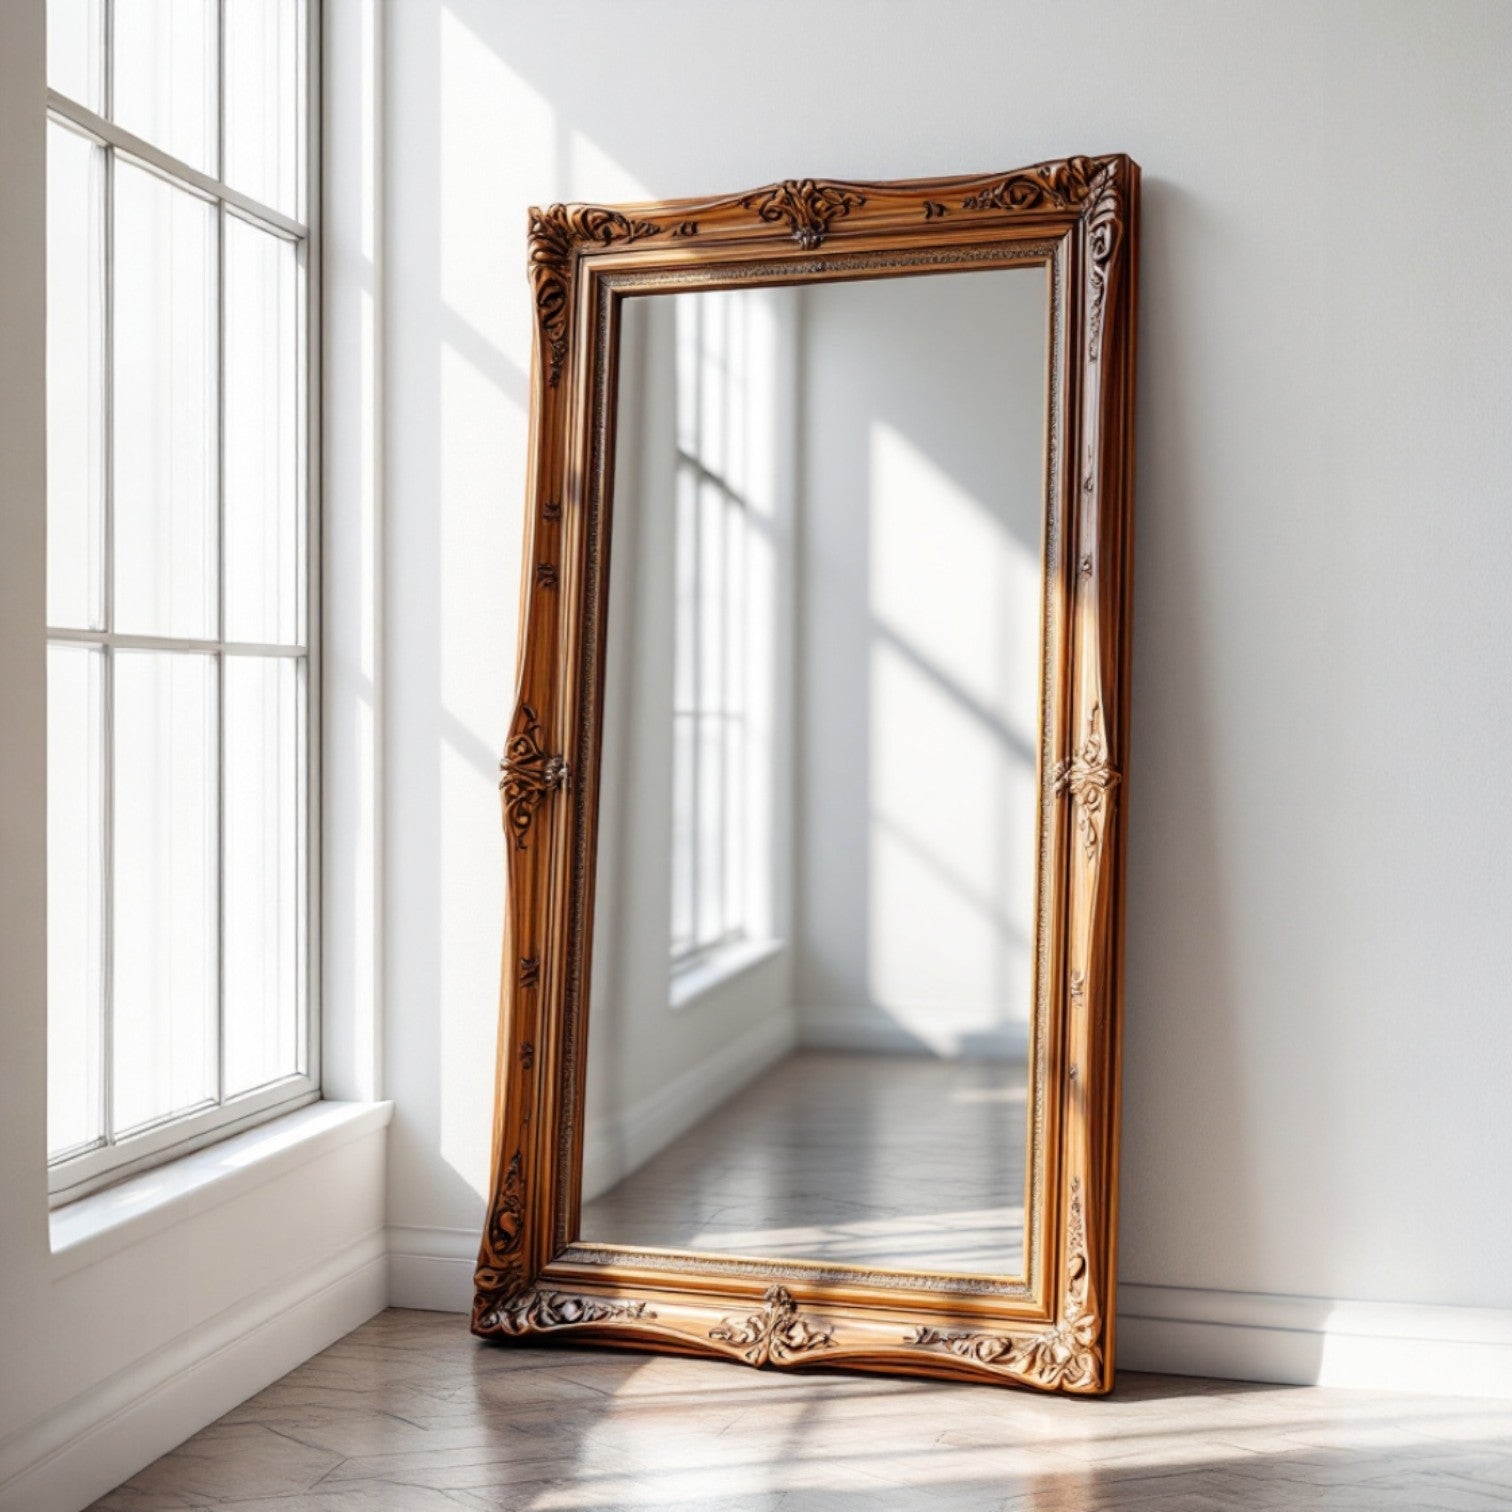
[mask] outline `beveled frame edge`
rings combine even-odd
[[[500,768],[508,872],[491,1198],[477,1266],[472,1331],[485,1339],[570,1333],[608,1344],[728,1357],[759,1365],[821,1365],[1016,1383],[1086,1395],[1107,1392],[1113,1381],[1130,602],[1133,392],[1139,169],[1127,156],[1075,157],[1002,174],[884,184],[789,180],[738,196],[615,207],[559,205],[531,212],[529,266],[536,316],[525,555],[515,713]],[[585,986],[592,879],[583,877],[597,823],[591,782],[572,804],[554,801],[575,780],[569,753],[594,770],[604,658],[583,659],[584,641],[598,647],[608,563],[607,509],[589,530],[583,506],[592,468],[593,419],[612,390],[617,323],[598,334],[587,271],[790,257],[794,283],[812,275],[821,247],[949,246],[1063,238],[1066,246],[1060,436],[1064,530],[1061,615],[1069,645],[1049,699],[1058,744],[1047,781],[1058,798],[1058,872],[1040,910],[1053,929],[1046,1033],[1052,1072],[1045,1111],[1046,1266],[1034,1299],[962,1296],[728,1275],[644,1267],[561,1263],[551,1218],[578,1194],[557,1190],[556,1144],[578,1139],[562,1074],[578,1027],[565,1004]],[[600,438],[604,494],[612,493],[612,414]]]
[[[1039,909],[1032,1006],[1034,1054],[1027,1113],[1030,1160],[1026,1180],[1027,1277],[956,1275],[595,1243],[574,1239],[582,1138],[576,1111],[583,1104],[586,1076],[579,1030],[588,1009],[582,989],[595,892],[591,868],[577,867],[568,939],[568,986],[563,1004],[564,1044],[554,1179],[546,1184],[549,1275],[554,1282],[601,1279],[610,1266],[619,1282],[654,1285],[670,1272],[811,1285],[862,1300],[885,1302],[906,1290],[921,1309],[948,1310],[965,1299],[1004,1299],[1015,1319],[1026,1302],[1036,1317],[1046,1315],[1041,1281],[1048,1228],[1044,1152],[1050,1036],[1039,1031],[1049,1016],[1051,908]],[[805,283],[1017,266],[1040,267],[1048,280],[1050,327],[1046,371],[1049,435],[1059,441],[1064,356],[1059,315],[1064,296],[1068,237],[1031,237],[954,245],[885,245],[800,258],[760,256],[743,247],[692,263],[637,253],[627,264],[613,254],[594,257],[581,270],[581,322],[596,331],[596,351],[611,351],[625,297],[790,282],[800,273]],[[1045,472],[1044,620],[1038,773],[1054,770],[1060,709],[1048,705],[1067,654],[1061,613],[1064,470],[1056,445],[1050,447]],[[613,439],[616,393],[610,364],[590,368],[592,353],[583,368],[596,374],[589,413],[582,417],[591,427],[583,501],[586,533],[607,529],[613,502],[605,480]],[[576,764],[584,775],[573,793],[575,862],[594,853],[587,805],[595,796],[602,751],[591,706],[580,702]],[[1049,784],[1040,782],[1036,897],[1053,895],[1060,842],[1056,799]],[[581,640],[580,688],[593,686],[599,648],[590,634]],[[584,586],[584,605],[601,606],[608,579],[591,572]]]

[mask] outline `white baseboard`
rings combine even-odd
[[[386,1236],[378,1230],[343,1249],[315,1270],[257,1294],[189,1332],[78,1397],[36,1427],[8,1441],[0,1455],[0,1512],[76,1512],[193,1434],[385,1308],[388,1294]]]
[[[389,1247],[389,1306],[441,1312],[470,1313],[474,1295],[473,1281],[480,1241],[480,1230],[410,1226],[391,1226],[387,1231]]]
[[[884,1009],[862,1006],[801,1007],[797,1012],[799,1044],[802,1048],[889,1054],[923,1054],[949,1059],[1024,1061],[1028,1048],[1027,1024],[1003,1024],[984,1031],[958,1031],[947,1029],[926,1033],[916,1032],[888,1016]]]
[[[1270,1382],[1512,1399],[1512,1310],[1351,1301],[1254,1293],[1126,1284],[1119,1287],[1117,1365],[1125,1369]]]
[[[796,1024],[788,1012],[768,1017],[614,1117],[590,1122],[585,1134],[582,1180],[583,1201],[590,1201],[630,1174],[792,1051],[797,1040]]]
[[[1512,1310],[1356,1302],[1290,1296],[1126,1284],[1119,1289],[1118,1362],[1121,1369],[1291,1384],[1391,1390],[1427,1394],[1512,1398]],[[457,1313],[470,1311],[477,1236],[472,1230],[391,1228],[391,1305]]]

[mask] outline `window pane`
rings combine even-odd
[[[216,738],[214,657],[191,653],[123,651],[114,654],[114,871],[113,888],[114,1024],[113,1049],[115,1125],[117,1133],[188,1108],[216,1096]]]
[[[694,850],[695,821],[694,806],[694,739],[697,717],[691,713],[675,713],[673,723],[674,745],[672,823],[672,904],[671,920],[672,951],[675,956],[693,948]]]
[[[226,0],[226,111],[225,178],[233,186],[292,216],[299,216],[301,182],[300,84],[304,5],[297,0]]]
[[[697,642],[699,707],[707,711],[723,708],[725,657],[724,614],[725,497],[715,484],[704,481],[699,490],[698,550],[699,625]]]
[[[722,898],[724,871],[723,755],[724,721],[718,714],[701,714],[698,719],[698,769],[696,890],[697,945],[706,945],[718,940],[724,929]]]
[[[677,711],[692,711],[697,705],[696,667],[697,596],[698,590],[697,547],[698,543],[696,513],[699,483],[696,471],[683,464],[677,472],[676,498],[674,677],[673,700]]]
[[[126,632],[203,637],[214,636],[216,591],[215,208],[119,159],[115,165],[114,628]]]
[[[295,246],[230,216],[226,217],[225,422],[226,637],[231,640],[287,644],[299,640],[299,556],[300,520],[299,455],[300,374],[297,310],[297,270]]]
[[[716,293],[706,296],[708,303],[700,322],[697,400],[698,410],[698,460],[711,471],[722,474],[726,464],[726,332],[728,316],[728,296]]]
[[[300,669],[292,659],[228,656],[225,665],[225,837],[224,888],[226,1095],[246,1091],[299,1070],[302,993],[302,817],[303,713]]]
[[[48,650],[48,1146],[51,1157],[92,1144],[101,1137],[101,992],[103,955],[102,688],[103,652],[86,647],[53,644]]]
[[[97,112],[101,109],[103,70],[103,0],[47,0],[47,75],[49,87]]]
[[[722,930],[727,936],[743,933],[745,924],[744,913],[745,861],[744,828],[747,793],[742,725],[738,717],[728,716],[722,721],[725,735],[723,753],[724,799],[723,830],[724,854]]]
[[[103,198],[104,150],[72,131],[52,123],[48,127],[47,412],[47,616],[51,625],[74,628],[97,628],[102,624],[103,490]]]
[[[121,126],[168,153],[211,175],[217,172],[217,7],[213,0],[114,0],[113,41],[114,118]]]
[[[700,313],[708,295],[675,295],[676,351],[676,381],[677,445],[680,451],[691,457],[698,458],[699,383],[700,371]]]

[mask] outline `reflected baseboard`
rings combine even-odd
[[[814,1006],[797,1010],[799,1048],[809,1049],[896,1054],[916,1054],[948,1059],[1024,1062],[1028,1052],[1028,1025],[1008,1022],[985,1029],[957,1030],[947,1028],[922,1032],[901,1023],[881,1008],[862,1006]]]
[[[790,1009],[772,1012],[747,1031],[685,1069],[662,1086],[611,1116],[589,1117],[585,1130],[582,1175],[582,1201],[586,1204],[615,1186],[796,1049],[798,1035]]]

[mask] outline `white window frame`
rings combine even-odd
[[[217,208],[217,511],[224,524],[225,340],[225,224],[233,215],[295,244],[305,288],[303,331],[305,536],[306,568],[303,645],[297,647],[47,627],[47,642],[106,648],[200,651],[216,655],[218,698],[217,824],[223,832],[225,760],[224,653],[283,657],[304,665],[305,719],[304,1019],[301,1040],[303,1070],[242,1094],[224,1097],[224,913],[218,926],[217,995],[218,1074],[216,1099],[115,1138],[110,1128],[109,1087],[112,1073],[111,936],[111,778],[113,656],[107,655],[104,687],[103,854],[104,923],[100,1040],[103,1134],[89,1146],[48,1157],[49,1201],[54,1208],[321,1098],[320,905],[321,664],[320,229],[321,189],[321,0],[305,0],[305,220],[301,222],[158,148],[109,120],[114,67],[113,0],[104,0],[103,115],[49,87],[47,118]],[[106,604],[111,594],[113,486],[113,174],[106,171],[104,230],[104,395],[103,520]],[[218,0],[218,163],[224,172],[226,102],[224,58],[225,5]],[[224,593],[225,535],[218,530],[218,580]],[[224,877],[223,839],[217,843],[217,878]]]

